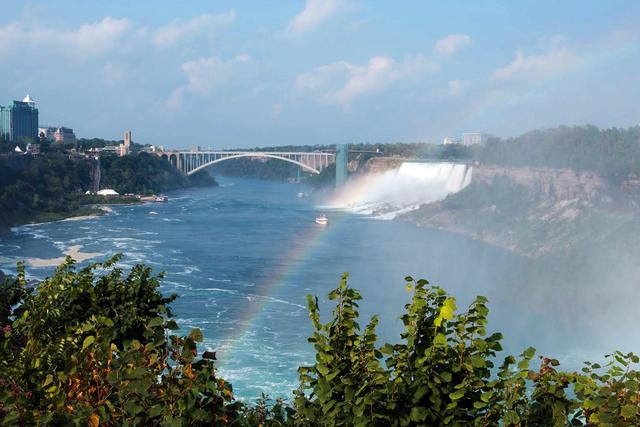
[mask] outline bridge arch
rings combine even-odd
[[[168,160],[172,166],[178,168],[179,164],[178,159],[178,155],[176,154],[170,154],[168,158]]]
[[[245,157],[263,157],[276,159],[288,162],[299,166],[303,169],[315,174],[319,174],[320,170],[316,169],[298,161],[282,156],[274,155],[276,154],[258,153],[243,153],[241,154],[236,154],[225,157],[219,158],[199,166],[188,172],[187,171],[187,175],[190,175],[196,172],[223,161],[235,159]]]

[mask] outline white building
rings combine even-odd
[[[481,144],[485,142],[486,142],[487,136],[486,134],[475,132],[477,133],[463,133],[462,138],[462,144],[466,146],[471,145]]]

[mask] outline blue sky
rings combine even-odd
[[[0,105],[30,94],[38,103],[42,123],[72,126],[78,136],[121,139],[123,129],[132,128],[135,141],[172,147],[209,146],[219,148],[347,142],[441,141],[444,136],[456,137],[462,132],[483,131],[506,137],[537,128],[590,123],[604,127],[640,124],[640,1],[381,1],[377,0],[179,1],[0,1]]]

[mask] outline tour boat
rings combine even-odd
[[[164,195],[159,195],[155,197],[155,202],[166,202],[168,201],[168,197]]]
[[[328,218],[324,215],[323,214],[316,217],[315,220],[316,223],[322,225],[327,225],[328,223]]]

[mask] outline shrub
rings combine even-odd
[[[162,275],[152,276],[150,269],[138,264],[126,275],[117,266],[119,256],[77,271],[70,257],[51,276],[33,288],[28,285],[22,264],[15,278],[5,278],[0,288],[0,425],[123,425],[354,426],[601,426],[640,426],[640,372],[632,368],[640,359],[632,353],[613,352],[605,366],[588,362],[581,372],[562,372],[556,359],[541,357],[539,369],[530,369],[536,351],[529,347],[517,358],[508,355],[497,367],[497,353],[501,351],[501,334],[487,332],[487,299],[479,296],[464,311],[458,312],[456,299],[426,281],[406,277],[406,288],[413,294],[401,319],[405,326],[399,343],[378,346],[375,315],[361,331],[358,307],[362,295],[348,286],[346,273],[328,298],[336,304],[329,322],[321,323],[318,299],[308,296],[309,311],[314,330],[309,340],[315,350],[315,363],[299,369],[300,387],[294,393],[293,407],[263,395],[251,406],[235,401],[231,385],[215,373],[215,353],[206,351],[198,358],[197,343],[202,341],[202,333],[196,328],[183,337],[174,333],[178,328],[168,306],[175,296],[162,296],[158,290]]]

